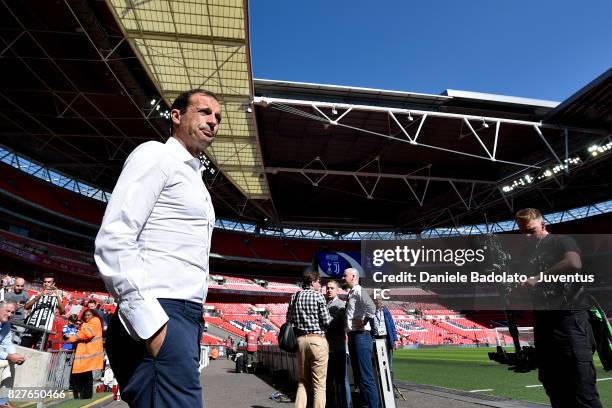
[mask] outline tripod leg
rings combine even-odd
[[[394,384],[393,383],[393,387],[396,394],[397,395],[404,401],[406,401],[406,399],[405,397],[398,387]]]

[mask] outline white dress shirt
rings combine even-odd
[[[364,330],[369,331],[371,328],[369,321],[363,324],[364,320],[371,319],[374,317],[375,311],[375,306],[369,294],[359,285],[355,285],[349,292],[346,304],[346,328],[347,332]]]
[[[211,239],[215,218],[211,198],[202,180],[203,167],[198,159],[193,157],[173,136],[164,144],[152,141],[138,146],[127,159],[108,204],[96,241],[95,260],[108,290],[117,299],[120,320],[134,339],[148,339],[169,320],[157,299],[162,298],[182,299],[200,303],[204,302],[208,288],[209,256]]]

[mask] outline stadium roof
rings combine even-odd
[[[543,123],[543,118],[557,106],[556,102],[450,90],[441,95],[430,95],[357,88],[263,80],[255,80],[255,111],[265,165],[274,204],[282,223],[306,227],[359,229],[378,228],[400,231],[419,231],[438,226],[454,226],[507,219],[518,208],[529,205],[540,207],[547,211],[558,210],[609,198],[609,193],[593,186],[588,177],[580,178],[581,171],[594,165],[588,147],[609,141],[606,129],[591,126],[577,127],[561,126],[553,120]],[[579,192],[566,189],[570,182],[584,187]]]
[[[212,170],[206,174],[219,216],[259,220],[266,211],[258,202],[266,203],[267,187],[257,168],[261,166],[252,118],[246,111],[251,97],[246,8],[242,0],[202,3],[171,1],[141,2],[73,1],[3,2],[0,6],[0,64],[3,74],[0,78],[0,130],[3,144],[50,168],[75,177],[96,189],[112,190],[124,161],[134,147],[147,140],[166,140],[170,123],[167,119],[170,103],[180,90],[201,85],[219,93],[224,106],[223,125],[210,155]]]
[[[591,82],[562,103],[549,113],[545,120],[547,122],[556,123],[571,126],[581,126],[598,127],[606,130],[612,133],[612,67]]]
[[[390,230],[404,232],[505,220],[517,208],[528,205],[552,212],[609,199],[610,166],[607,157],[610,147],[610,71],[558,106],[555,102],[451,90],[436,95],[325,85],[251,79],[246,1],[236,0],[208,2],[168,1],[142,2],[68,0],[57,2],[3,2],[0,8],[0,65],[4,74],[0,79],[0,130],[3,145],[47,167],[76,178],[93,191],[112,189],[128,152],[146,140],[165,140],[168,134],[167,109],[179,91],[201,85],[220,94],[225,116],[220,134],[208,154],[212,162],[205,176],[219,216],[260,225],[264,228],[296,227],[327,230]]]
[[[113,11],[121,26],[125,37],[135,50],[163,99],[170,105],[176,96],[187,89],[203,88],[213,92],[220,98],[223,112],[223,123],[214,143],[206,153],[220,170],[250,199],[268,199],[269,195],[265,178],[260,178],[262,163],[252,116],[247,112],[251,97],[250,70],[246,3],[241,0],[225,0],[210,2],[201,2],[174,0],[134,3],[121,0],[112,0]]]

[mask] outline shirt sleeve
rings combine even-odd
[[[127,159],[107,206],[100,230],[96,238],[94,258],[107,288],[118,301],[119,317],[130,335],[136,339],[148,339],[168,321],[168,317],[156,298],[146,298],[141,292],[138,282],[142,282],[145,273],[139,251],[138,238],[154,206],[170,175],[168,162],[165,158],[167,153],[160,142],[148,142],[137,147]]]
[[[376,308],[374,303],[372,299],[368,293],[363,287],[360,293],[361,293],[361,298],[364,304],[365,316],[371,320],[374,316],[376,312]]]
[[[0,342],[0,347],[4,350],[0,350],[0,359],[2,360],[6,360],[9,354],[15,354],[16,350],[14,345],[12,341],[12,333],[9,328],[6,334],[1,343]]]
[[[291,297],[287,310],[286,317],[286,321],[290,321],[291,314],[292,310],[292,307],[294,299],[296,296],[296,294],[293,294]]]
[[[383,308],[384,311],[387,329],[388,333],[390,336],[392,342],[395,342],[397,339],[397,333],[394,321],[392,316],[390,312],[387,308]]]
[[[319,300],[318,304],[319,312],[319,321],[320,325],[322,328],[326,328],[330,323],[332,319],[331,317],[325,301],[322,295],[319,294]]]
[[[577,252],[580,256],[581,252],[580,249],[575,240],[571,236],[567,235],[559,235],[557,242],[560,249],[563,254],[570,252]]]

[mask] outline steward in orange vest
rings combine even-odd
[[[67,336],[67,342],[76,343],[76,349],[72,371],[74,373],[81,373],[96,370],[102,370],[104,366],[104,355],[102,337],[102,327],[100,318],[96,316],[87,317],[88,313],[93,313],[87,309],[83,314],[84,322],[78,331],[75,336]]]
[[[82,315],[83,323],[76,334],[65,336],[66,342],[76,343],[76,349],[73,363],[71,381],[73,385],[73,393],[75,399],[88,399],[92,398],[93,388],[93,378],[92,374],[93,370],[102,370],[104,365],[104,355],[102,337],[103,332],[101,320],[96,312],[90,309],[86,309]]]

